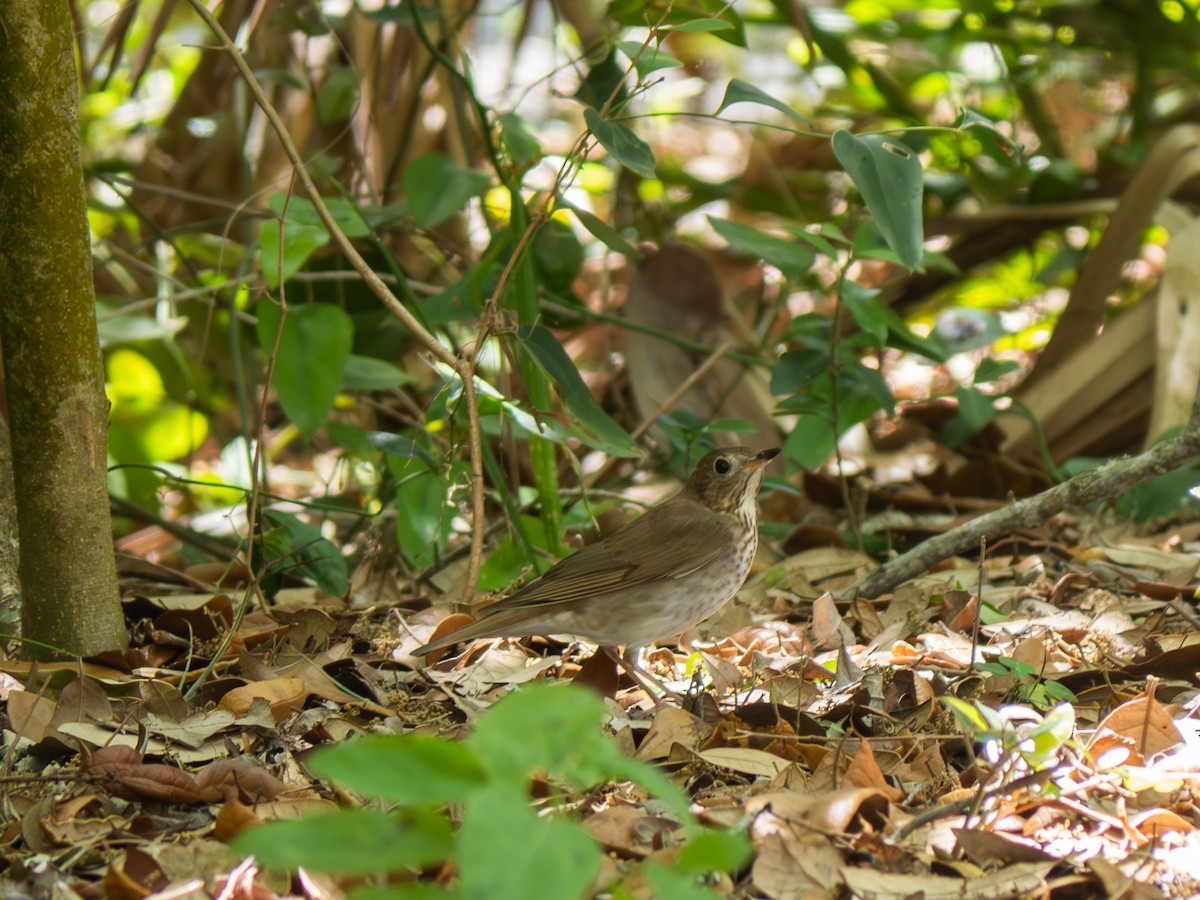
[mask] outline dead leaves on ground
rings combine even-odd
[[[722,894],[776,898],[1184,896],[1200,890],[1197,786],[1200,781],[1200,733],[1193,715],[1200,676],[1200,631],[1186,623],[1200,568],[1200,528],[1190,527],[1158,541],[1096,541],[1069,549],[1047,540],[1028,555],[991,558],[981,569],[968,562],[919,578],[880,600],[835,603],[829,594],[864,570],[864,558],[838,549],[813,548],[761,570],[708,629],[729,636],[682,653],[659,648],[645,662],[682,692],[707,686],[688,710],[655,705],[638,690],[621,690],[610,704],[610,730],[625,753],[660,766],[688,792],[701,823],[746,830],[756,851],[748,870],[713,886]],[[127,608],[137,646],[125,656],[76,664],[0,663],[0,690],[6,709],[3,846],[10,869],[38,889],[72,890],[80,896],[141,897],[182,885],[230,896],[276,896],[287,883],[242,866],[222,843],[256,822],[349,802],[308,776],[303,761],[308,750],[372,731],[461,736],[501,695],[533,679],[579,673],[575,647],[486,642],[420,672],[410,652],[440,627],[442,611],[353,613],[340,602],[303,593],[270,610],[240,612],[225,594],[130,600]],[[609,852],[604,881],[638,894],[640,865],[669,858],[676,822],[628,792],[600,790],[575,802],[586,828]],[[330,890],[306,879],[310,896]],[[987,711],[956,718],[949,708]]]

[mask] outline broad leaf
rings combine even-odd
[[[739,79],[731,79],[728,84],[723,98],[715,113],[719,115],[727,108],[737,103],[747,102],[770,107],[782,112],[791,118],[802,123],[807,123],[807,119],[795,111],[786,103],[771,96],[757,87]]]
[[[631,457],[640,455],[636,446],[629,436],[599,405],[582,379],[574,363],[551,332],[540,326],[519,328],[518,335],[520,342],[558,389],[567,408],[592,435],[594,446],[612,455]]]
[[[317,303],[291,308],[283,323],[275,362],[274,383],[280,404],[291,421],[306,435],[311,435],[325,420],[334,403],[353,341],[353,321],[342,309],[328,304]],[[258,303],[257,329],[260,346],[267,354],[272,351],[280,323],[281,309],[268,299]]]
[[[789,279],[795,279],[807,272],[814,260],[814,253],[810,248],[793,240],[768,234],[745,224],[709,216],[708,220],[716,232],[733,246],[754,258],[760,259],[776,267]]]
[[[403,178],[411,215],[422,226],[428,228],[434,227],[462,210],[471,198],[492,187],[492,178],[485,172],[460,166],[443,153],[429,153],[417,158],[408,167]]]
[[[572,211],[586,229],[595,237],[612,250],[630,259],[638,259],[641,254],[629,243],[623,238],[617,230],[589,211],[581,209],[561,196],[558,202],[560,206]]]
[[[832,144],[835,154],[860,191],[888,245],[908,268],[915,269],[921,263],[923,244],[922,204],[923,174],[919,159],[912,150],[894,138],[876,134],[858,137],[845,130],[839,130],[833,135]]]
[[[447,858],[452,852],[452,835],[449,823],[444,816],[429,811],[415,810],[389,814],[369,809],[339,809],[331,812],[285,821],[275,821],[243,832],[231,842],[238,852],[255,857],[274,868],[291,871],[301,867],[315,871],[341,875],[363,875],[380,874],[431,865]]]
[[[286,558],[278,560],[277,570],[309,577],[324,592],[334,597],[345,595],[349,586],[349,572],[347,562],[333,543],[323,536],[318,528],[282,511],[266,509],[263,516],[273,525],[286,530],[290,537],[291,552]]]
[[[341,386],[342,390],[379,391],[391,389],[412,382],[413,377],[393,364],[377,358],[351,354],[348,358],[342,372]]]
[[[584,119],[589,129],[599,142],[617,162],[638,174],[651,179],[656,177],[654,155],[649,145],[624,125],[613,121],[604,119],[596,109],[590,107],[584,110]]]
[[[437,806],[463,802],[472,794],[485,786],[487,778],[484,768],[470,749],[454,741],[423,735],[372,735],[338,744],[313,755],[307,766],[318,776],[332,779],[361,794],[404,804]]]
[[[482,900],[527,900],[531,897],[562,898],[583,897],[601,869],[602,850],[580,825],[562,816],[540,816],[530,808],[525,790],[516,784],[498,784],[475,795],[465,805],[463,826],[459,834],[458,871],[462,896]],[[506,740],[518,743],[527,740],[526,736],[512,732]]]

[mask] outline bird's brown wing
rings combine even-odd
[[[558,563],[537,580],[488,608],[485,614],[577,601],[618,589],[633,587],[655,580],[679,577],[704,566],[729,547],[731,541],[730,528],[723,519],[692,499],[679,496],[632,522],[603,540],[585,547]]]

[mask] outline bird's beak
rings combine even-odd
[[[781,452],[781,448],[771,448],[760,452],[743,464],[742,470],[748,472],[752,472],[767,465]]]

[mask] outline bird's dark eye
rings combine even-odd
[[[722,475],[727,474],[732,470],[732,464],[727,458],[719,458],[715,461],[714,468],[717,473]]]

